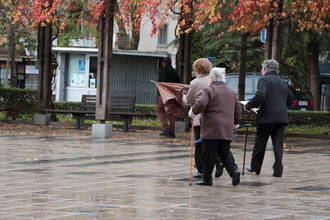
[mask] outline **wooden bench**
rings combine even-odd
[[[111,105],[110,120],[120,121],[124,121],[123,128],[124,131],[128,131],[132,123],[133,117],[153,117],[153,115],[143,114],[139,113],[135,113],[135,97],[127,96],[112,96],[111,99]],[[81,110],[73,110],[51,109],[47,109],[43,110],[47,113],[60,114],[72,114],[73,119],[76,119],[76,128],[80,129],[82,121],[87,119],[91,120],[95,120],[96,96],[94,95],[82,95]]]

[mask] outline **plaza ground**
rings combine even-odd
[[[231,180],[226,172],[218,179],[213,179],[214,187],[188,185],[189,157],[189,133],[178,133],[176,139],[159,138],[159,131],[145,130],[134,130],[128,133],[115,128],[113,138],[105,140],[91,138],[89,128],[79,131],[67,126],[45,126],[22,125],[1,123],[0,130],[0,220],[41,220],[52,219],[57,220],[118,219],[122,220],[163,219],[197,220],[204,219],[330,219],[330,139],[287,138],[284,156],[284,173],[282,178],[272,177],[273,151],[267,150],[263,168],[259,176],[248,173],[241,177],[241,185],[232,188]],[[244,136],[237,136],[232,145],[232,150],[237,163],[242,170]],[[253,136],[249,136],[246,167],[250,165]]]

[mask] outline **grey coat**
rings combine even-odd
[[[203,89],[202,93],[196,98],[196,102],[192,107],[194,114],[202,113],[201,120],[201,139],[220,139],[227,140],[231,141],[233,136],[233,128],[234,124],[237,124],[240,118],[241,108],[234,91],[228,87],[225,83],[221,82],[216,82],[211,84],[208,88]]]
[[[256,124],[280,123],[288,124],[288,112],[287,105],[289,101],[293,96],[291,92],[288,87],[287,83],[278,75],[274,72],[269,72],[264,75],[259,79],[257,87],[257,91],[253,98],[246,104],[246,109],[259,108],[256,118]]]
[[[210,79],[209,75],[203,75],[199,76],[190,82],[189,90],[188,90],[186,98],[187,100],[187,104],[188,106],[192,106],[195,102],[197,95],[202,92],[203,89],[208,87],[210,84]],[[193,122],[193,126],[200,126],[200,121],[201,115],[199,114],[194,118]]]

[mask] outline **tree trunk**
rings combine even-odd
[[[181,8],[181,15],[179,21],[177,22],[183,26],[179,27],[180,32],[179,39],[179,49],[177,55],[177,70],[180,76],[180,79],[182,83],[189,84],[191,80],[192,65],[191,64],[191,55],[193,32],[192,30],[187,32],[186,31],[190,29],[193,22],[193,16],[194,18],[193,9],[193,1],[188,1],[186,6],[187,6],[191,9],[189,13],[184,11],[188,11]]]
[[[186,33],[180,34],[179,43],[179,47],[177,63],[177,70],[180,76],[180,79],[182,83],[189,84],[191,80],[191,70],[192,72],[191,65],[191,44],[192,40],[193,32],[188,32],[190,33]]]
[[[272,47],[273,41],[273,37],[274,23],[273,19],[271,19],[269,24],[267,28],[267,33],[266,50],[265,59],[271,59],[272,57],[272,51],[273,45]]]
[[[39,25],[38,30],[38,52],[39,70],[39,74],[38,97],[38,107],[40,113],[45,109],[49,109],[51,105],[52,89],[51,91],[52,69],[52,24],[46,24],[46,26]]]
[[[272,45],[271,58],[276,60],[278,61],[280,57],[280,48],[281,42],[280,44],[281,38],[281,30],[282,25],[280,25],[279,17],[282,12],[283,6],[283,0],[276,0],[278,7],[275,8],[275,15],[273,21],[273,30]]]
[[[7,88],[9,87],[8,77],[10,74],[10,56],[8,52],[7,52],[6,67],[6,73],[4,81],[4,87]],[[8,46],[7,51],[11,50],[9,48],[9,43]]]
[[[111,69],[112,51],[113,35],[114,13],[115,0],[105,0],[105,11],[104,15],[100,17],[99,26],[100,41],[99,44],[97,71],[98,71],[97,78],[97,85],[96,108],[96,119],[101,121],[103,124],[105,121],[110,119],[110,115],[111,105],[110,107],[111,99]]]
[[[189,84],[191,80],[192,65],[191,60],[191,53],[193,32],[188,32],[190,33],[185,34],[184,50],[183,59],[184,64],[183,75],[183,80],[182,82],[186,84]]]
[[[132,35],[130,39],[129,45],[129,49],[136,50],[138,49],[140,38],[140,31],[135,32],[134,30],[132,33]]]
[[[8,49],[8,53],[10,57],[10,71],[11,75],[10,86],[13,88],[17,88],[17,81],[16,62],[16,49],[15,36],[14,29],[15,29],[13,24],[9,24],[9,31],[8,36],[9,34]]]
[[[135,14],[137,10],[138,5],[135,3],[134,3],[131,9],[132,10],[131,15],[131,19],[132,23],[131,28],[132,26],[132,34],[130,38],[129,45],[129,49],[137,50],[138,48],[139,43],[140,39],[140,27],[141,21],[138,20],[136,14]]]
[[[248,33],[243,33],[242,35],[241,33],[240,51],[240,65],[239,70],[238,89],[238,94],[239,100],[244,100],[245,98],[245,79],[246,71],[246,67],[247,43]]]
[[[307,49],[308,47],[308,61],[310,77],[310,87],[313,98],[314,106],[314,110],[320,110],[320,78],[319,61],[320,47],[320,43],[319,34],[315,32],[309,32],[309,39]]]
[[[116,16],[115,19],[118,26],[119,32],[120,33],[125,33],[126,35],[126,31],[124,22],[121,16]],[[120,14],[119,3],[118,5],[118,0],[116,0],[115,3],[115,12],[119,14]]]

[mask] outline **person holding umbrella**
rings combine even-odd
[[[159,94],[159,91],[158,93],[156,110],[157,116],[161,123],[163,128],[163,130],[160,134],[161,136],[172,137],[170,138],[175,138],[175,123],[176,117],[173,113],[166,111],[162,99]],[[179,83],[180,79],[179,75],[176,71],[172,66],[171,64],[171,60],[169,57],[165,57],[162,62],[162,66],[160,69],[158,82],[164,82]]]
[[[189,111],[189,116],[193,117],[200,113],[201,113],[201,137],[205,143],[204,164],[203,180],[196,183],[199,185],[203,185],[212,186],[213,184],[212,177],[216,156],[218,154],[228,173],[232,178],[232,185],[235,186],[240,183],[240,173],[234,164],[234,158],[230,153],[230,146],[233,136],[234,124],[238,124],[241,113],[241,108],[234,91],[228,87],[225,81],[225,70],[220,68],[215,71],[211,71],[210,76],[211,82],[210,86],[202,90],[202,91],[196,98],[196,100]]]

